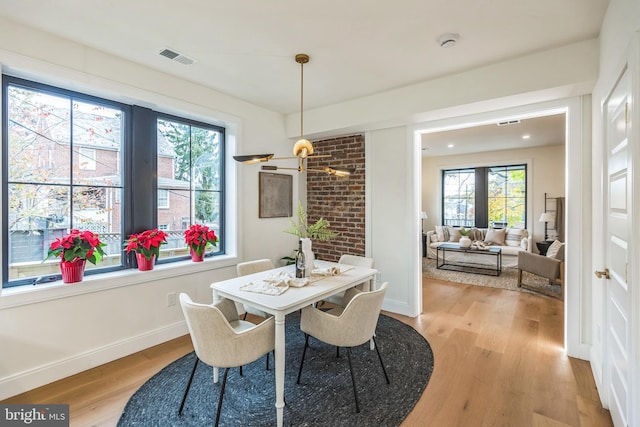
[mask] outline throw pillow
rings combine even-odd
[[[460,232],[460,230],[464,230],[464,228],[459,228],[449,227],[449,242],[459,242],[459,241],[462,236]]]
[[[510,228],[506,230],[505,242],[506,246],[518,247],[521,246],[522,239],[527,236],[527,232],[523,229]]]
[[[561,242],[557,240],[555,240],[548,248],[546,255],[548,257],[553,258],[557,258],[557,256],[564,243]]]
[[[439,242],[445,242],[449,240],[448,230],[448,226],[437,226],[435,227],[436,231],[436,234]]]
[[[432,243],[437,243],[439,242],[437,234],[433,234],[430,236],[431,242]]]
[[[528,240],[525,236],[521,241],[520,243],[520,247],[523,249],[527,250],[528,248]]]
[[[505,244],[505,235],[506,229],[498,229],[488,228],[484,241],[486,243],[493,243],[497,245],[504,246]]]
[[[485,234],[486,230],[475,228],[473,228],[471,232],[470,237],[472,241],[484,241]]]

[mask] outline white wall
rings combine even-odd
[[[99,277],[89,276],[82,284],[43,286],[23,292],[15,289],[2,291],[0,298],[0,399],[75,373],[184,334],[186,330],[179,306],[167,307],[167,293],[172,292],[189,292],[196,300],[211,301],[208,285],[214,281],[234,276],[236,260],[267,258],[276,261],[294,248],[294,237],[281,232],[287,225],[287,219],[258,220],[258,165],[237,167],[230,154],[262,151],[266,144],[278,154],[290,154],[291,142],[285,137],[283,116],[209,89],[105,54],[63,39],[56,38],[0,19],[0,64],[3,72],[101,96],[149,107],[227,126],[230,141],[227,179],[238,186],[228,195],[230,218],[227,230],[238,239],[229,246],[229,256],[203,263],[164,267],[145,273],[130,271]],[[299,195],[299,179],[296,175],[293,194]]]
[[[425,232],[434,229],[435,225],[442,225],[441,214],[441,170],[454,168],[517,164],[528,164],[528,191],[529,203],[527,228],[532,234],[535,242],[544,240],[544,223],[537,222],[544,209],[544,192],[548,193],[548,197],[565,197],[565,145],[556,145],[535,148],[508,150],[448,156],[432,157],[423,157],[422,168],[422,209],[430,216],[425,222]]]
[[[413,198],[418,184],[414,179],[412,160],[412,146],[405,143],[407,136],[405,126],[377,131],[365,134],[367,182],[366,180],[367,215],[370,223],[371,256],[375,259],[376,268],[381,272],[381,282],[388,281],[389,285],[385,298],[383,309],[415,317],[419,313],[415,298],[415,283],[420,280],[415,273],[419,270],[418,243],[420,237],[418,208]]]
[[[598,41],[593,39],[497,63],[393,90],[316,109],[304,110],[306,136],[321,136],[338,132],[342,134],[402,126],[409,124],[462,116],[479,112],[572,97],[590,93],[598,74]],[[287,134],[294,137],[298,131],[299,112],[286,116]]]

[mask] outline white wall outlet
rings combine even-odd
[[[176,292],[171,292],[167,294],[167,305],[168,307],[175,306],[176,304]]]

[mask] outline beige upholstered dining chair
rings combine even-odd
[[[187,294],[181,293],[179,297],[181,306],[197,357],[192,370],[179,410],[181,416],[198,362],[201,361],[212,367],[225,368],[216,415],[215,426],[219,423],[220,414],[229,368],[238,367],[252,362],[274,350],[275,342],[275,321],[273,317],[269,318],[257,325],[240,319],[234,302],[226,298],[213,305],[194,303]]]
[[[237,276],[239,277],[260,272],[269,270],[274,268],[273,262],[269,259],[258,259],[260,260],[249,261],[237,264],[236,268]],[[263,311],[253,307],[246,305],[244,305],[245,314],[243,319],[246,319],[246,314],[249,313],[261,317],[265,318],[271,316]]]
[[[375,342],[375,331],[388,282],[384,282],[378,290],[368,292],[364,292],[354,288],[347,290],[344,297],[345,307],[337,307],[325,312],[311,306],[302,309],[300,328],[305,334],[305,342],[297,380],[298,385],[300,381],[305,355],[307,349],[310,336],[331,345],[338,347],[346,347],[356,406],[356,412],[360,413],[360,408],[354,374],[351,359],[351,348],[367,343],[373,338],[375,347],[387,384],[390,383],[378,346]]]
[[[337,263],[342,264],[357,266],[361,267],[374,268],[374,259],[372,258],[353,255],[343,254]],[[337,305],[342,306],[342,302],[345,292],[341,292],[330,296],[324,299],[325,302],[330,302]]]

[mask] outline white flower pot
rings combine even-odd
[[[468,248],[472,245],[470,244],[472,243],[470,238],[466,236],[462,236],[459,241],[459,246],[462,248]]]

